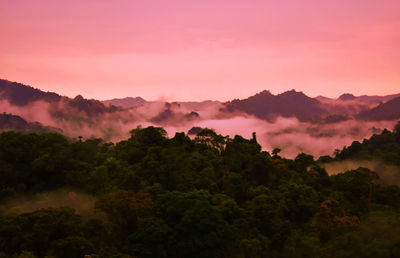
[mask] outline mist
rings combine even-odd
[[[32,212],[41,209],[50,208],[69,207],[75,209],[76,213],[83,216],[89,216],[91,217],[95,215],[94,213],[95,197],[73,190],[64,189],[60,189],[52,192],[47,192],[41,193],[34,195],[26,195],[13,198],[2,205],[0,209],[0,213],[7,215],[18,215],[24,213]]]
[[[106,112],[93,115],[68,105],[65,100],[55,103],[37,101],[22,107],[12,105],[3,99],[0,103],[0,110],[20,116],[29,122],[38,122],[43,125],[61,129],[62,133],[72,138],[82,136],[87,139],[92,137],[102,138],[106,141],[119,141],[129,138],[129,131],[139,126],[162,126],[171,138],[177,132],[187,132],[194,126],[214,129],[217,133],[230,136],[239,135],[249,138],[256,132],[258,141],[265,151],[270,151],[275,148],[282,149],[280,155],[291,158],[302,152],[316,156],[332,155],[336,149],[341,149],[356,140],[360,141],[386,128],[391,130],[397,121],[370,121],[348,120],[336,123],[322,124],[317,124],[302,122],[295,118],[277,117],[272,123],[241,112],[221,112],[222,104],[218,102],[205,102],[204,104],[184,103],[151,102],[144,105],[128,109],[119,109],[113,112]]]
[[[372,171],[376,172],[379,176],[380,180],[383,184],[394,185],[400,185],[400,166],[392,165],[379,160],[346,160],[344,161],[339,161],[330,163],[322,164],[322,165],[326,170],[329,175],[332,175],[344,172],[350,170],[354,170],[360,167],[368,168]]]
[[[224,119],[203,120],[192,124],[188,127],[181,128],[171,127],[166,128],[170,135],[176,130],[185,131],[192,126],[206,127],[215,129],[218,134],[233,136],[237,134],[251,139],[252,132],[256,132],[258,141],[264,150],[270,151],[275,148],[279,148],[282,150],[280,155],[291,158],[302,152],[317,156],[328,155],[332,155],[336,149],[341,149],[345,146],[350,145],[353,141],[367,138],[385,128],[392,129],[397,121],[370,122],[351,120],[345,121],[333,124],[314,124],[301,122],[294,118],[287,118],[279,117],[273,122],[268,122],[249,116],[235,116],[235,117]]]

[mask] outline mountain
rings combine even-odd
[[[23,106],[36,101],[55,102],[60,101],[62,97],[56,93],[50,92],[45,92],[35,88],[19,83],[0,79],[0,100],[8,100],[12,105]]]
[[[351,102],[355,102],[364,103],[370,105],[377,105],[391,100],[395,98],[400,97],[400,93],[398,94],[394,94],[381,96],[373,95],[366,95],[356,96],[350,93],[347,93],[340,95],[337,99],[329,98],[323,96],[319,96],[315,98],[322,102],[344,102],[348,103]]]
[[[0,113],[0,131],[12,130],[23,131],[44,132],[53,131],[62,132],[62,130],[58,128],[51,127],[45,126],[37,122],[32,123],[28,122],[24,119],[22,117],[6,113],[2,113],[1,115]]]
[[[166,102],[163,107],[157,115],[149,120],[149,121],[159,125],[168,124],[172,124],[172,123],[176,124],[183,123],[188,121],[192,121],[200,119],[200,115],[196,112],[195,111],[187,112],[185,114],[185,108],[182,108],[180,104],[178,102],[174,102],[170,103]]]
[[[400,96],[400,94],[395,94],[383,96],[371,96],[365,95],[359,96],[355,96],[349,93],[344,93],[339,98],[335,99],[328,98],[321,96],[315,98],[320,101],[323,109],[327,111],[332,117],[327,117],[329,118],[324,120],[337,121],[337,118],[342,117],[341,119],[348,118],[346,119],[388,120],[396,119],[396,115],[389,115],[394,112],[388,109],[384,111],[380,111],[372,116],[373,115],[367,115],[368,112],[373,109]]]
[[[51,124],[64,128],[64,122],[79,124],[95,128],[101,124],[105,116],[115,122],[120,121],[124,124],[140,121],[166,125],[182,124],[189,121],[220,119],[239,115],[244,113],[252,115],[260,119],[271,121],[278,117],[294,117],[304,122],[325,123],[336,123],[351,119],[372,120],[391,120],[400,118],[399,98],[400,94],[396,94],[384,96],[355,96],[347,92],[336,99],[331,99],[321,96],[314,98],[308,97],[304,93],[293,90],[276,95],[272,94],[268,91],[264,91],[244,99],[236,99],[229,102],[222,103],[218,101],[179,101],[170,103],[162,101],[147,101],[140,97],[131,97],[101,101],[93,99],[87,99],[79,95],[74,98],[65,97],[53,92],[45,92],[27,85],[6,80],[0,80],[0,103],[4,110],[28,119],[30,121],[37,121],[47,124],[46,117],[39,118],[39,113],[48,113],[53,120]],[[30,115],[26,117],[26,110]],[[103,123],[104,129],[108,125]],[[9,110],[11,104],[13,110]]]
[[[375,104],[379,104],[383,102],[383,103],[399,97],[400,97],[400,94],[391,94],[393,95],[379,96],[369,96],[363,95],[356,98],[363,102]]]
[[[374,121],[385,120],[391,120],[400,119],[400,96],[389,101],[379,105],[369,110],[364,111],[360,113],[356,116],[357,119]]]
[[[147,101],[140,97],[127,97],[125,98],[117,98],[101,101],[106,105],[111,105],[118,106],[126,108],[130,108],[140,106],[146,103],[147,103]]]
[[[335,99],[330,98],[320,95],[316,97],[315,98],[315,99],[321,102],[328,102],[335,101]]]
[[[381,120],[392,120],[400,118],[400,107],[399,103],[400,94],[396,94],[383,96],[369,96],[365,95],[359,96],[355,96],[349,93],[342,94],[338,99],[332,99],[321,96],[313,98],[307,96],[302,92],[298,92],[294,90],[275,95],[272,94],[268,91],[263,91],[251,97],[242,100],[236,99],[230,102],[225,103],[226,107],[224,110],[230,112],[240,111],[268,121],[274,120],[276,116],[289,117],[295,117],[301,121],[307,122],[330,123],[336,123],[351,119],[372,120],[380,121]]]
[[[11,104],[20,107],[40,101],[53,105],[52,106],[51,112],[56,116],[68,115],[64,113],[80,112],[88,116],[92,116],[102,114],[109,112],[114,112],[118,110],[118,108],[114,106],[107,106],[95,99],[86,99],[79,95],[72,99],[67,97],[65,97],[53,92],[45,92],[35,88],[19,83],[0,79],[0,101],[3,100],[7,101]]]
[[[81,96],[82,95],[78,95],[73,99],[68,99],[67,104],[69,107],[74,108],[85,113],[90,116],[102,114],[110,112],[114,112],[118,110],[118,108],[114,106],[113,105],[109,106],[104,105],[101,101],[93,99],[86,99]]]
[[[346,93],[341,95],[336,99],[330,98],[323,96],[317,96],[315,99],[319,100],[321,102],[347,102],[345,103],[354,102],[359,102],[371,105],[377,105],[391,100],[395,98],[400,97],[400,92],[399,94],[395,94],[380,96],[372,95],[374,96],[366,95],[356,96],[350,93]]]
[[[240,100],[237,99],[230,102],[226,103],[226,110],[230,112],[241,111],[251,115],[253,115],[261,119],[272,120],[277,116],[290,117],[295,117],[302,121],[314,121],[319,120],[322,116],[326,115],[326,111],[322,109],[319,101],[307,96],[304,93],[293,90],[292,91],[288,91],[278,95],[274,95],[267,91],[263,91],[246,99]]]
[[[352,94],[348,93],[344,93],[346,94],[341,94],[343,95],[339,96],[338,100],[346,101],[350,100],[354,100],[358,98],[356,97]]]
[[[351,94],[344,94],[339,97],[339,100],[343,100],[346,101],[350,100],[354,100],[362,102],[369,104],[376,104],[384,103],[396,98],[400,97],[400,94],[395,94],[383,96],[369,96],[367,95],[355,96]]]

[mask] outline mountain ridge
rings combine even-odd
[[[197,114],[188,117],[199,118],[200,111],[204,110],[212,106],[220,109],[221,114],[233,114],[240,112],[251,115],[263,120],[272,121],[277,117],[294,117],[303,122],[309,122],[318,123],[343,121],[348,119],[377,120],[400,119],[400,113],[395,111],[400,109],[400,101],[392,101],[400,97],[400,93],[382,96],[369,96],[365,95],[355,96],[350,93],[343,94],[337,99],[332,99],[321,96],[314,98],[308,96],[301,91],[291,90],[275,95],[269,91],[265,90],[243,99],[235,99],[226,102],[212,101],[178,101],[174,102],[154,101],[148,101],[140,97],[130,97],[100,101],[95,99],[87,99],[79,95],[74,98],[66,97],[53,92],[45,92],[27,85],[6,80],[0,80],[0,100],[7,100],[10,104],[20,107],[24,107],[37,101],[42,101],[52,105],[52,114],[66,120],[70,116],[76,116],[76,112],[81,113],[89,119],[104,114],[117,112],[129,108],[136,108],[148,105],[156,105],[168,107],[170,103],[177,104],[176,112],[180,112],[188,114]],[[164,121],[160,118],[173,116],[161,113],[155,121]]]

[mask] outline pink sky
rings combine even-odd
[[[333,1],[311,0],[241,0],[141,0],[71,0],[65,1],[43,0],[0,0],[0,78],[25,83],[44,90],[53,91],[72,97],[79,94],[89,98],[107,99],[116,97],[141,96],[147,99],[201,100],[206,99],[224,100],[247,97],[264,89],[277,93],[292,89],[300,90],[311,96],[323,95],[335,97],[348,91],[357,95],[400,93],[400,0],[337,0]]]

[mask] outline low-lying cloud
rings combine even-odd
[[[96,199],[92,196],[86,194],[71,190],[64,189],[60,189],[52,192],[46,192],[30,196],[26,195],[18,197],[16,197],[2,205],[0,212],[7,215],[16,215],[29,212],[32,212],[39,209],[52,208],[66,207],[70,207],[74,209],[78,214],[86,216],[94,216],[94,208]]]
[[[330,175],[341,173],[350,170],[354,170],[360,167],[364,167],[376,172],[380,177],[381,182],[385,184],[396,185],[400,185],[400,166],[391,165],[379,160],[346,160],[344,161],[340,161],[323,164],[322,165]]]
[[[317,157],[323,155],[332,155],[336,149],[340,149],[356,140],[367,138],[385,128],[392,129],[397,121],[368,121],[349,120],[335,123],[323,124],[317,124],[301,122],[295,118],[278,117],[274,122],[268,122],[240,112],[234,113],[221,112],[222,103],[211,102],[200,105],[196,104],[153,102],[134,108],[117,110],[113,112],[107,112],[95,115],[91,115],[70,106],[64,102],[52,103],[38,101],[23,107],[14,106],[3,99],[0,103],[0,110],[20,116],[30,122],[39,122],[44,125],[62,129],[63,133],[68,136],[74,138],[81,136],[85,138],[94,137],[99,137],[109,141],[120,141],[129,137],[129,131],[140,125],[144,127],[152,125],[164,127],[171,138],[177,132],[187,132],[194,126],[212,128],[219,134],[233,136],[237,134],[247,138],[251,137],[253,132],[257,133],[258,142],[262,145],[264,150],[270,151],[274,148],[282,149],[281,155],[292,158],[301,152],[311,154]],[[57,116],[53,114],[62,114]]]

